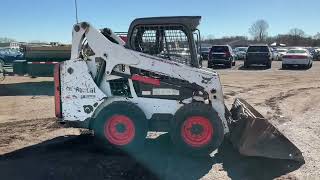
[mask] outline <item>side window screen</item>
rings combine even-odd
[[[156,37],[156,30],[147,30],[143,32],[142,36],[142,40],[140,44],[139,44],[142,51],[143,52],[149,54],[157,54],[160,50],[160,48],[156,49],[154,49],[157,42]]]
[[[146,30],[143,34],[142,39],[143,43],[151,43],[151,44],[156,42],[156,31],[154,30]]]
[[[136,51],[138,51],[155,56],[190,65],[191,59],[189,44],[187,35],[186,34],[181,26],[150,26],[144,27],[146,26],[140,27],[139,26],[135,28],[132,38],[133,37],[131,41],[132,45]]]

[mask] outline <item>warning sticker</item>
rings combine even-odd
[[[151,95],[151,91],[142,91],[142,95]]]
[[[161,95],[159,96],[164,95],[180,95],[179,90],[173,89],[157,88],[156,88],[152,90],[152,94],[155,95]]]

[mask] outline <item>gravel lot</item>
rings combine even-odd
[[[261,67],[250,68],[246,70],[242,68],[242,62],[238,61],[236,66],[230,69],[217,68],[223,85],[227,107],[230,107],[235,97],[240,97],[246,100],[271,121],[291,140],[297,145],[303,153],[306,162],[302,165],[295,162],[257,158],[244,157],[238,154],[226,140],[213,157],[201,158],[187,157],[176,154],[172,151],[170,139],[167,134],[159,135],[150,133],[145,152],[131,156],[111,148],[104,152],[92,143],[93,138],[87,131],[70,128],[63,128],[55,122],[54,113],[53,86],[52,78],[35,78],[10,76],[0,83],[0,169],[1,179],[117,179],[251,179],[315,179],[320,177],[320,118],[320,62],[314,62],[314,66],[309,70],[302,69],[280,70],[281,62],[273,62],[272,70]]]

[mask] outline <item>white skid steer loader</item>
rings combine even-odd
[[[131,23],[128,33],[127,42],[123,41],[109,29],[97,30],[88,23],[84,22],[74,25],[73,34],[71,60],[60,63],[55,68],[55,92],[56,114],[60,122],[68,124],[73,127],[87,128],[93,130],[96,137],[103,142],[131,152],[141,150],[148,131],[169,132],[175,147],[183,153],[194,154],[208,154],[218,148],[226,134],[242,154],[250,156],[261,156],[273,158],[301,160],[303,159],[300,151],[272,125],[243,100],[237,98],[230,112],[226,107],[219,75],[211,69],[200,68],[199,45],[200,32],[197,30],[201,17],[197,16],[184,16],[182,17],[161,17],[136,19]]]

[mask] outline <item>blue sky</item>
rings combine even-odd
[[[274,35],[288,32],[290,28],[301,28],[309,35],[313,35],[320,31],[320,0],[269,0],[265,1],[257,0],[153,0],[119,1],[114,0],[78,0],[79,17],[80,21],[88,21],[98,28],[105,27],[109,27],[116,31],[127,31],[129,25],[132,20],[137,17],[160,16],[189,15],[198,15],[202,16],[201,24],[199,28],[204,36],[211,35],[218,37],[236,35],[248,35],[248,27],[255,21],[259,19],[264,19],[270,24],[269,34]],[[75,17],[74,0],[1,0],[1,5],[0,14],[1,20],[0,37],[8,37],[16,39],[20,41],[29,41],[33,40],[71,42],[71,29],[75,21]]]

